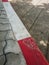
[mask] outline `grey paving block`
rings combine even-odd
[[[26,14],[27,10],[28,11],[33,7],[35,7],[33,5],[29,4],[26,2],[17,2],[16,5],[18,9],[16,10],[20,13],[17,13],[22,16],[25,14]],[[14,6],[15,10],[17,9],[15,8]],[[17,5],[17,3],[18,3],[18,4]]]
[[[1,14],[0,12],[0,19],[6,19],[7,17],[8,16],[4,13]]]
[[[23,22],[28,30],[29,30],[29,29],[35,21],[35,24],[37,19],[39,15],[39,14],[43,8],[41,8],[37,6],[38,7],[35,7],[29,10],[28,14],[27,12],[26,15],[25,14],[24,18],[22,18]]]
[[[32,27],[31,31],[32,29],[32,33],[34,30],[36,34],[36,31],[39,32],[41,32],[45,37],[46,39],[48,37],[49,33],[49,13],[48,13],[44,10],[39,17],[34,26],[35,27]],[[40,34],[40,36],[41,36],[41,35]]]
[[[18,54],[18,55],[10,53],[11,54],[7,54],[7,61],[6,65],[26,65],[25,61],[21,58],[21,54]]]
[[[6,11],[4,9],[0,9],[0,16],[4,14],[6,15]]]
[[[8,31],[6,38],[7,39],[11,39],[15,40],[15,38],[12,31]]]
[[[4,13],[1,14],[0,12],[0,19],[6,19],[7,17],[8,16]]]
[[[34,30],[36,31],[33,30],[31,31],[30,32],[30,33],[37,43],[39,45],[41,40],[45,41],[46,39],[42,33],[38,31]]]
[[[32,31],[35,30],[40,31],[45,33],[46,31],[48,34],[49,29],[48,31],[49,27],[49,13],[46,11],[49,11],[48,8],[49,10],[48,6],[47,6],[40,15],[36,21],[35,25],[34,26],[33,28],[32,26]]]
[[[35,8],[28,10],[30,11],[26,14],[26,18],[30,19],[31,20],[32,20],[32,24],[33,22],[36,18],[40,12],[42,8],[41,8],[37,6],[38,7],[33,7]],[[31,21],[30,21],[30,22],[31,22]]]
[[[0,2],[0,10],[3,9],[4,9],[2,2]]]
[[[5,44],[6,44],[4,40],[3,42],[0,42],[0,55],[4,54],[3,53],[3,49]]]
[[[1,1],[0,3],[0,7],[3,7],[3,5]]]
[[[17,42],[18,41],[11,40],[7,40],[7,45],[5,49],[5,53],[11,52],[16,54],[20,54],[18,53],[21,52],[20,48]]]
[[[0,24],[0,31],[8,30],[12,29],[11,28],[10,24],[3,24],[5,25]]]
[[[0,32],[0,41],[5,40],[5,39],[7,32],[6,31],[4,32]]]
[[[3,65],[5,61],[5,57],[3,56],[1,56],[0,59],[0,65]]]
[[[5,7],[0,7],[0,11],[5,11],[4,8]]]
[[[9,23],[9,20],[7,19],[0,19],[0,25],[1,23],[5,24]]]
[[[7,17],[6,12],[2,3],[0,3],[0,19],[6,19]]]

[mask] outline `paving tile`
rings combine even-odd
[[[17,2],[16,5],[17,6],[20,15],[23,16],[26,12],[29,11],[31,8],[34,7],[33,5],[29,4],[27,2]],[[18,4],[17,4],[18,3]],[[16,9],[15,9],[16,10]],[[23,14],[23,15],[22,14]]]
[[[37,8],[32,9],[26,14],[24,18],[26,19],[24,21],[26,22],[24,22],[29,29],[34,22],[38,16],[41,10],[41,9],[37,7]],[[29,24],[30,24],[30,25],[29,26]]]
[[[0,42],[0,55],[4,54],[3,53],[3,49],[5,44],[6,44],[3,40],[3,42]]]
[[[0,12],[0,19],[6,19],[7,17],[8,16],[4,13],[1,14]]]
[[[5,11],[3,4],[1,5],[0,3],[0,11],[3,11],[1,12]]]
[[[10,53],[11,54],[7,54],[7,61],[6,65],[26,65],[26,64],[24,60],[24,59],[21,58],[21,54],[18,54],[18,55]]]
[[[0,16],[4,14],[6,15],[6,11],[3,9],[5,8],[1,9],[0,10]]]
[[[5,40],[5,37],[7,33],[6,31],[4,32],[0,32],[0,41]]]
[[[48,36],[49,35],[49,13],[47,13],[45,10],[41,14],[37,20],[33,28],[32,28],[32,32],[34,30],[36,34],[36,31],[41,32],[42,33],[43,32],[43,34],[45,36],[46,39]],[[35,30],[37,30],[35,31]]]
[[[8,31],[7,36],[6,34],[6,39],[10,39],[15,40],[15,36],[13,35],[13,31]]]
[[[32,19],[32,24],[36,18],[42,9],[43,8],[41,8],[38,6],[37,6],[32,9],[30,9],[30,11],[26,14],[26,18],[30,19],[31,21]],[[41,7],[42,7],[42,6],[41,5]]]
[[[11,52],[16,54],[20,54],[18,53],[21,52],[20,48],[17,42],[18,41],[11,40],[7,40],[7,45],[5,49],[5,53]]]
[[[11,28],[10,24],[3,24],[5,25],[0,24],[0,31],[8,30],[12,29]]]
[[[8,24],[9,22],[9,20],[7,19],[0,19],[0,24],[3,23],[4,24]]]
[[[3,65],[5,61],[5,57],[3,56],[1,56],[0,59],[0,65]]]
[[[0,7],[3,7],[3,5],[1,1],[0,3]]]

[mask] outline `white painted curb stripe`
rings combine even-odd
[[[11,6],[9,2],[3,2],[4,7],[7,13],[7,15],[12,26],[16,39],[19,40],[26,38],[31,37],[31,36],[28,32],[20,19]]]

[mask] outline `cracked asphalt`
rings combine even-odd
[[[16,39],[15,38],[13,34],[12,28],[7,16],[7,15],[2,2],[0,2],[0,65],[26,65],[26,62],[21,51]]]

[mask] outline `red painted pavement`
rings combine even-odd
[[[2,0],[2,2],[8,2],[8,0]]]
[[[25,38],[27,39],[19,40],[18,42],[22,50],[24,56],[26,60],[27,65],[49,65],[47,61],[42,53],[39,49],[35,42],[32,38]]]

